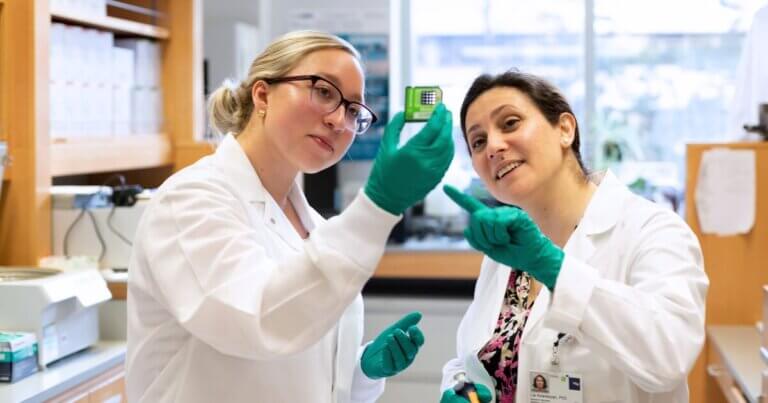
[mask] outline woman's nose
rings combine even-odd
[[[486,150],[488,158],[492,160],[492,159],[501,158],[502,153],[507,150],[507,145],[505,140],[502,135],[493,133],[489,133],[487,139],[487,145]]]
[[[346,114],[346,109],[344,105],[339,105],[339,107],[333,111],[328,113],[324,117],[324,122],[328,127],[337,132],[341,132],[347,129],[346,126],[345,116]]]

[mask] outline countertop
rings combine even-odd
[[[433,280],[453,282],[474,282],[479,274],[483,255],[470,247],[465,239],[453,237],[431,237],[423,239],[410,239],[402,244],[388,244],[384,255],[373,277],[375,279],[414,279],[431,281]],[[127,272],[116,273],[106,268],[102,273],[114,298],[121,301],[127,298]]]
[[[125,341],[101,341],[87,349],[64,358],[52,364],[46,369],[12,384],[8,383],[0,383],[0,402],[14,402],[25,403],[42,402],[70,389],[88,380],[101,374],[125,361],[126,347]]]
[[[765,366],[761,358],[760,347],[760,336],[755,326],[733,326],[720,325],[707,327],[708,338],[723,358],[723,363],[739,387],[746,395],[747,400],[751,403],[759,403],[761,394],[761,373]]]

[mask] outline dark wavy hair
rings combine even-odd
[[[569,103],[557,87],[541,77],[515,70],[510,70],[497,75],[484,74],[477,77],[470,87],[462,103],[460,114],[462,132],[468,149],[466,126],[466,116],[469,106],[481,95],[487,91],[497,87],[510,87],[515,88],[529,97],[533,103],[551,125],[555,125],[559,120],[562,113],[568,113],[575,116]],[[583,161],[580,150],[580,138],[578,121],[576,122],[575,135],[571,147],[582,173],[586,176],[588,172]]]

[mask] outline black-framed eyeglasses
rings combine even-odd
[[[362,134],[371,127],[378,119],[371,109],[364,104],[346,99],[339,88],[334,84],[322,77],[317,75],[299,75],[265,79],[263,80],[269,84],[294,81],[311,81],[310,102],[322,113],[327,114],[336,111],[339,107],[343,105],[345,109],[345,126],[358,135]]]

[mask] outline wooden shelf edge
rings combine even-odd
[[[132,34],[155,39],[168,39],[170,35],[168,30],[161,27],[108,16],[89,16],[79,15],[60,10],[51,10],[51,20],[56,21],[74,23],[81,25],[109,30],[116,33]]]
[[[480,268],[484,256],[477,251],[456,252],[434,251],[427,252],[421,251],[414,252],[386,252],[382,258],[374,276],[378,278],[420,278],[443,279],[457,279],[474,280],[479,276]]]
[[[169,136],[162,134],[154,135],[139,135],[122,138],[104,138],[78,139],[70,141],[52,143],[50,156],[51,164],[51,176],[60,176],[139,169],[152,168],[170,165],[173,163],[173,153]]]

